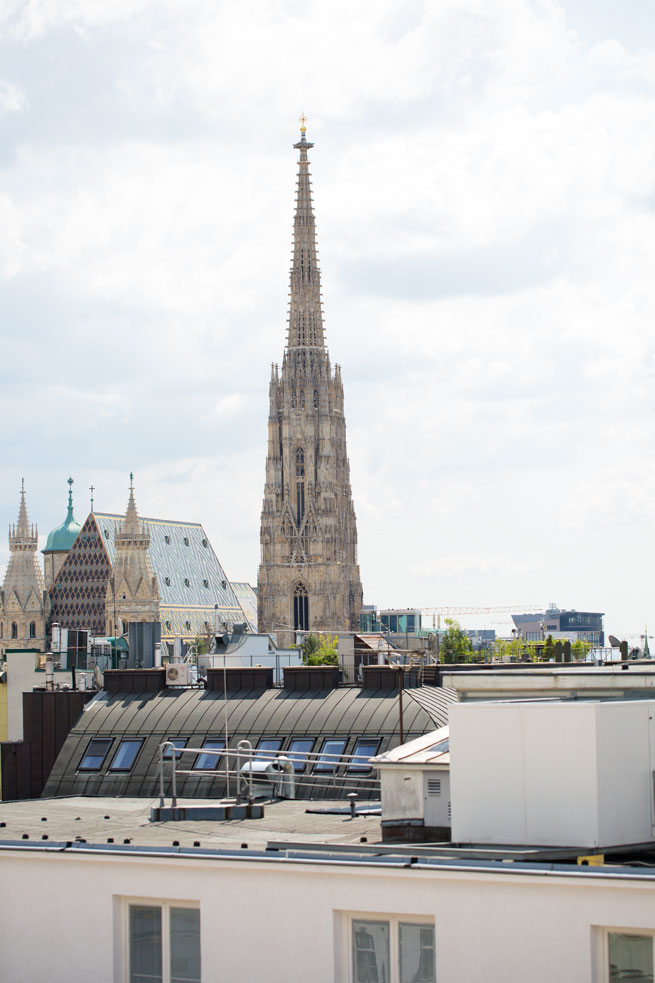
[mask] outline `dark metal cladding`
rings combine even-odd
[[[255,748],[262,738],[281,739],[280,753],[285,754],[292,739],[313,739],[313,751],[318,753],[327,737],[345,741],[344,754],[352,754],[358,738],[379,739],[378,754],[399,745],[399,691],[347,687],[325,690],[256,689],[237,692],[194,689],[151,692],[101,693],[88,705],[63,745],[43,793],[45,797],[67,795],[97,795],[156,796],[159,792],[159,746],[165,739],[181,739],[190,747],[201,748],[206,739],[224,739],[226,707],[230,749],[235,749],[239,741],[247,738]],[[448,724],[448,707],[457,700],[455,690],[428,687],[405,690],[402,694],[405,742]],[[348,773],[344,764],[338,770],[338,778],[348,777],[346,789],[343,782],[331,783],[332,775],[316,774],[311,765],[296,786],[297,798],[341,798],[354,787],[362,798],[378,797],[379,791],[366,782],[373,773]],[[193,773],[178,775],[178,796],[217,798],[226,795],[225,771],[193,772],[194,756],[184,755],[182,767]],[[143,744],[129,773],[110,771],[110,765],[122,738],[143,738]],[[111,745],[99,771],[79,771],[79,766],[93,737],[113,738]],[[170,794],[170,769],[165,767],[166,794]]]

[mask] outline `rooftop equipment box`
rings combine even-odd
[[[451,706],[449,714],[453,842],[464,843],[584,847],[589,849],[647,842],[654,838],[653,795],[653,771],[655,767],[654,701],[611,702],[531,703],[462,703]]]

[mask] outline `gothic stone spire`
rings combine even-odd
[[[133,475],[131,473],[128,503],[124,520],[115,534],[115,544],[116,552],[113,572],[108,582],[106,600],[107,630],[109,634],[124,632],[128,623],[158,622],[160,618],[160,598],[157,580],[149,555],[150,535],[147,526],[139,520],[134,495]]]
[[[262,560],[259,571],[259,631],[287,632],[294,629],[334,632],[357,629],[363,595],[356,555],[356,522],[350,485],[341,377],[338,365],[332,373],[324,335],[308,157],[309,144],[302,117],[301,138],[294,146],[299,152],[289,324],[281,371],[274,365],[271,375],[268,454],[261,524]]]
[[[30,524],[27,510],[24,479],[21,484],[19,512],[17,523],[9,528],[10,557],[0,595],[0,649],[11,648],[44,648],[46,607],[44,579],[36,555],[38,544],[38,532],[35,526]]]

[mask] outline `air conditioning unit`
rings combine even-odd
[[[191,681],[190,670],[190,666],[182,663],[173,663],[166,666],[166,684],[169,686],[185,686],[189,685]]]

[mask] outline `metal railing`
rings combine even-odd
[[[176,747],[172,741],[164,741],[159,746],[159,769],[160,807],[164,807],[165,793],[164,761],[171,760],[171,807],[177,807],[177,775],[190,775],[197,779],[208,778],[216,779],[225,774],[227,797],[229,797],[229,776],[236,776],[236,801],[239,802],[243,794],[242,783],[247,782],[247,801],[252,804],[255,777],[253,768],[245,769],[240,766],[241,761],[279,763],[290,762],[293,766],[293,784],[335,788],[342,792],[357,792],[363,789],[380,792],[380,778],[367,775],[356,776],[358,771],[377,771],[368,758],[353,754],[337,754],[320,751],[304,752],[289,751],[285,752],[253,748],[248,740],[240,740],[236,748],[211,749],[204,747]],[[178,767],[177,762],[185,753],[226,759],[226,769],[206,770]],[[281,776],[264,775],[261,780],[278,788]],[[296,770],[295,764],[302,761],[303,771]],[[236,767],[230,768],[229,759],[236,759]],[[340,768],[345,768],[345,774],[337,774]],[[170,759],[165,753],[170,748]],[[332,765],[331,769],[322,770],[326,766]],[[321,771],[315,769],[320,763]]]

